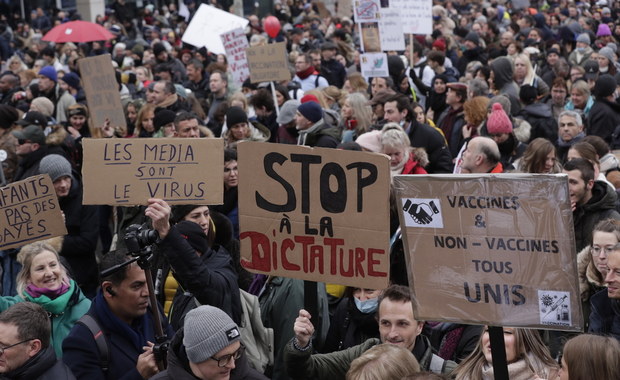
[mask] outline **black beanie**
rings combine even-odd
[[[171,223],[175,224],[183,220],[183,218],[187,215],[193,210],[202,206],[198,205],[174,205],[172,207],[170,219]]]
[[[12,127],[14,123],[16,123],[19,118],[18,110],[8,105],[2,104],[0,107],[0,128],[4,129],[8,129]]]
[[[614,77],[608,74],[604,74],[599,77],[596,81],[593,90],[593,94],[598,98],[605,98],[611,95],[615,92],[616,88],[616,81]]]
[[[237,124],[242,123],[248,123],[248,118],[246,112],[241,108],[237,106],[233,106],[227,109],[226,116],[226,124],[229,129]]]
[[[153,123],[154,127],[157,131],[162,127],[170,123],[173,123],[176,116],[175,112],[172,111],[167,109],[159,109],[161,110],[157,110],[154,116]]]
[[[161,43],[155,43],[153,46],[153,52],[156,58],[161,52],[167,51],[166,50],[165,46]]]

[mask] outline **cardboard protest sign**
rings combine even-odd
[[[125,205],[146,205],[149,198],[160,198],[171,204],[221,204],[223,199],[223,139],[191,138],[137,138],[135,139],[83,139],[84,159],[82,174],[84,185],[83,204]]]
[[[55,190],[49,176],[46,174],[29,177],[24,180],[12,183],[0,189],[0,226],[1,230],[0,239],[0,250],[18,247],[40,240],[44,240],[57,236],[61,236],[67,233]]]
[[[382,52],[381,40],[378,22],[365,22],[360,24],[361,35],[362,43],[362,48],[364,52]]]
[[[287,80],[291,79],[288,67],[288,63],[286,47],[286,43],[282,42],[260,46],[251,47],[246,49],[246,54],[249,66],[251,82],[256,83],[262,82]]]
[[[365,53],[360,56],[361,72],[364,77],[384,77],[389,76],[389,71],[387,63],[387,55],[384,53]]]
[[[417,319],[521,327],[527,327],[576,331],[582,328],[581,304],[579,294],[572,215],[566,178],[562,175],[548,175],[516,174],[512,175],[470,175],[396,176],[394,181],[400,214],[410,285],[419,303]]]
[[[241,88],[242,83],[249,77],[249,68],[245,50],[249,46],[248,41],[243,29],[239,28],[221,34],[220,36],[225,49],[228,62],[228,67],[232,74],[232,79],[237,88]]]
[[[198,48],[205,47],[211,52],[215,54],[225,54],[226,52],[223,44],[219,36],[223,33],[238,28],[245,28],[250,22],[246,19],[233,14],[205,4],[200,5],[182,37],[182,41]]]
[[[386,156],[378,154],[278,144],[243,142],[238,145],[239,165],[239,207],[241,254],[241,264],[252,272],[360,287],[379,289],[387,287],[389,271],[389,189],[390,181],[389,162]]]
[[[431,34],[433,30],[432,8],[433,4],[432,0],[389,0],[389,8],[400,12],[403,31],[403,33],[410,34]]]
[[[111,63],[111,56],[108,54],[79,59],[78,64],[87,101],[89,106],[90,120],[91,125],[100,129],[108,118],[112,127],[126,127],[126,122],[120,98],[120,94],[114,70]]]

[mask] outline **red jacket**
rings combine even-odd
[[[415,160],[411,156],[404,166],[402,172],[400,173],[404,175],[411,174],[428,174],[426,170]]]

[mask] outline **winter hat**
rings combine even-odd
[[[45,140],[45,135],[42,128],[36,125],[30,125],[25,128],[21,130],[17,130],[12,132],[13,136],[19,140],[28,140],[33,143],[37,143],[41,145],[45,145],[46,141]]]
[[[182,237],[187,240],[191,247],[202,254],[206,253],[209,248],[209,241],[206,235],[202,229],[199,224],[191,221],[184,220],[176,224],[176,228]]]
[[[233,106],[227,109],[226,116],[226,124],[229,129],[237,124],[242,123],[248,123],[248,118],[246,112],[241,108],[237,106]]]
[[[611,36],[611,32],[609,27],[607,24],[603,23],[601,23],[600,25],[599,23],[598,29],[596,35],[597,37],[606,36]]]
[[[49,154],[42,158],[39,164],[39,170],[40,174],[48,174],[53,182],[62,177],[71,176],[72,168],[71,170],[71,165],[67,159],[60,155],[56,154]]]
[[[55,82],[57,82],[57,73],[53,66],[46,66],[42,68],[41,68],[38,74],[46,77]]]
[[[536,99],[538,94],[537,91],[536,87],[529,85],[523,85],[520,89],[519,96],[520,100],[525,104],[529,104],[533,103]]]
[[[78,115],[81,116],[88,117],[88,109],[85,105],[77,103],[68,107],[66,112],[67,116],[67,118]]]
[[[435,48],[440,51],[446,51],[446,43],[444,39],[442,38],[438,38],[440,39],[437,39],[433,42],[432,47]]]
[[[75,89],[79,89],[80,87],[80,80],[79,76],[75,73],[71,72],[69,72],[62,77],[61,80],[71,87]]]
[[[354,141],[358,144],[364,149],[371,152],[380,153],[382,150],[381,135],[382,135],[381,131],[377,130],[373,130],[362,134]]]
[[[159,130],[162,127],[170,123],[173,123],[176,116],[175,112],[172,111],[167,109],[159,109],[155,114],[153,119],[153,123],[155,130]]]
[[[605,46],[609,48],[615,53],[617,53],[618,48],[616,44],[612,42],[609,43]]]
[[[598,98],[605,98],[611,95],[615,92],[616,88],[616,81],[614,77],[608,74],[604,74],[599,77],[596,81],[592,93]]]
[[[615,54],[613,50],[609,47],[604,47],[599,50],[599,55],[601,55],[609,60],[612,65],[616,60]]]
[[[470,32],[466,35],[465,40],[466,41],[470,41],[479,46],[480,43],[478,34],[475,32]]]
[[[0,104],[0,128],[7,129],[11,127],[19,119],[19,115],[16,108],[10,106],[5,104]]]
[[[590,59],[585,62],[584,66],[585,72],[584,77],[588,80],[595,80],[597,77],[599,73],[599,66],[598,61],[591,59]]]
[[[36,110],[42,114],[47,117],[51,117],[53,113],[54,109],[54,105],[51,100],[45,97],[38,97],[34,99],[33,99],[31,103],[31,108],[35,108]]]
[[[155,43],[153,46],[153,52],[156,58],[161,52],[167,51],[165,47],[162,43]]]
[[[284,125],[292,122],[295,118],[296,111],[300,104],[299,100],[292,99],[285,102],[280,109],[280,113],[275,121],[280,125]]]
[[[309,102],[314,102],[319,103],[319,101],[317,97],[315,95],[311,94],[306,94],[300,99],[300,103],[303,104]]]
[[[588,45],[592,44],[591,43],[589,35],[586,33],[581,33],[577,38],[576,42],[579,42],[584,43]]]
[[[203,305],[196,308],[186,314],[184,324],[184,333],[183,342],[189,361],[193,363],[201,363],[210,358],[218,352],[241,339],[238,327],[230,317],[223,311],[215,307],[207,305]]]
[[[508,133],[512,133],[512,124],[506,113],[502,107],[500,103],[493,103],[492,108],[491,115],[488,116],[487,125],[487,130],[490,135],[497,134]]]
[[[298,108],[297,111],[307,119],[312,122],[315,123],[323,118],[323,111],[319,104],[315,102],[309,102],[301,104]]]

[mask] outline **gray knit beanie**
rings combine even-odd
[[[62,156],[57,154],[49,154],[44,157],[40,162],[39,167],[39,172],[42,174],[48,174],[53,182],[62,177],[67,176],[71,176],[72,171],[70,162]]]
[[[184,333],[183,344],[185,347],[188,359],[193,363],[200,363],[208,359],[220,351],[241,339],[239,329],[232,319],[223,311],[212,306],[204,305],[190,311],[185,317],[184,324]]]

